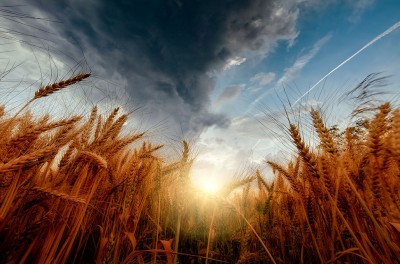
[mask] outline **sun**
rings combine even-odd
[[[205,194],[211,194],[209,195],[215,194],[220,191],[222,187],[220,183],[214,179],[210,178],[206,178],[200,179],[197,178],[192,180],[192,186],[196,189]]]
[[[223,183],[219,177],[213,173],[207,170],[202,169],[204,170],[198,171],[194,174],[191,175],[191,184],[193,188],[199,192],[204,195],[214,195],[216,194],[223,189]]]
[[[214,194],[218,192],[219,188],[219,187],[215,182],[211,181],[205,181],[203,184],[202,189],[207,193]]]

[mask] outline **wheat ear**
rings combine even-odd
[[[39,187],[41,186],[36,186],[32,188],[32,191],[37,192],[40,194],[38,195],[42,194],[50,199],[54,197],[70,202],[73,202],[85,205],[86,204],[87,204],[86,200],[77,196],[68,195],[68,194],[55,190],[49,188]]]
[[[371,125],[369,129],[369,145],[371,154],[376,157],[380,155],[377,153],[381,151],[383,144],[382,140],[381,138],[386,128],[386,123],[385,125],[386,118],[390,111],[390,105],[389,103],[385,103],[379,107],[379,111],[376,115],[374,119],[372,120]]]
[[[311,173],[314,177],[318,178],[320,177],[318,172],[317,165],[317,164],[314,157],[307,146],[306,146],[301,137],[297,127],[293,124],[290,124],[290,129],[289,127],[290,134],[293,140],[293,142],[296,146],[300,156],[309,169]]]
[[[320,112],[314,109],[311,109],[311,114],[313,122],[314,127],[316,130],[320,139],[320,142],[322,146],[328,153],[335,154],[337,151],[333,140],[321,117]]]
[[[392,150],[395,155],[396,158],[397,156],[397,159],[400,163],[400,109],[396,109],[398,110],[394,111],[393,120],[393,129],[392,127],[393,135]]]
[[[97,154],[93,152],[89,151],[83,151],[79,153],[81,154],[83,158],[91,160],[98,166],[102,168],[107,169],[108,165],[106,160],[104,158]]]
[[[33,99],[31,100],[35,100],[40,98],[45,97],[51,94],[68,86],[72,85],[81,81],[89,77],[91,75],[88,73],[80,73],[76,75],[75,75],[70,78],[66,80],[55,83],[45,86],[40,87],[38,91],[36,91]]]
[[[21,143],[23,143],[27,140],[35,138],[37,136],[42,133],[53,129],[58,127],[70,125],[77,122],[82,118],[78,116],[74,116],[74,117],[45,125],[37,127],[29,131],[28,131],[12,140],[9,144],[10,145],[17,146]]]
[[[267,164],[272,167],[273,171],[277,171],[287,179],[290,184],[291,188],[295,191],[300,194],[302,194],[302,191],[301,186],[292,175],[291,175],[283,168],[279,165],[271,161],[267,161]]]
[[[0,118],[4,116],[5,112],[5,108],[2,104],[0,107]]]
[[[14,171],[19,169],[25,166],[26,165],[31,165],[37,163],[44,162],[39,159],[53,153],[54,153],[54,146],[48,146],[48,147],[38,150],[35,151],[25,155],[21,156],[6,163],[0,164],[0,172]]]
[[[19,110],[17,112],[13,117],[8,120],[7,125],[2,128],[2,131],[7,131],[7,130],[11,124],[12,121],[31,103],[35,100],[40,98],[45,97],[51,94],[68,86],[72,85],[81,81],[89,77],[92,74],[86,73],[80,73],[66,80],[55,83],[45,86],[40,87],[38,91],[36,91],[34,97],[30,100]]]
[[[109,128],[112,124],[114,120],[114,119],[118,113],[119,111],[119,107],[115,108],[106,120],[103,126],[102,131],[103,133],[109,129]]]
[[[94,106],[92,109],[89,119],[85,125],[82,131],[82,135],[81,142],[82,146],[85,146],[89,144],[88,141],[89,143],[90,136],[92,131],[93,125],[97,116],[97,106]]]

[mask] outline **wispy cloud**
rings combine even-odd
[[[324,76],[310,88],[301,96],[295,101],[293,105],[297,104],[301,99],[309,93],[316,87],[325,79],[337,70],[364,50],[366,49],[373,44],[378,41],[382,38],[388,35],[400,27],[400,21],[399,21],[369,42],[356,52],[333,69]]]
[[[267,95],[274,91],[274,90],[279,89],[285,84],[292,82],[301,72],[304,67],[315,57],[323,46],[329,41],[333,34],[329,33],[315,43],[312,48],[309,52],[301,56],[294,62],[292,66],[285,69],[283,74],[281,78],[277,81],[275,86],[267,90],[255,100],[253,102],[249,107],[247,111],[248,112],[259,102]]]
[[[276,74],[272,72],[261,72],[259,73],[258,73],[252,77],[250,79],[251,82],[255,82],[259,84],[260,85],[266,85],[272,82],[275,78]]]
[[[351,5],[353,9],[353,13],[349,19],[349,21],[354,23],[358,21],[363,13],[374,4],[374,0],[348,0],[349,4]]]
[[[351,1],[354,7],[354,11],[361,12],[368,8],[372,6],[374,2],[374,0],[357,0],[355,1],[353,0]]]
[[[277,81],[277,84],[278,88],[285,84],[293,81],[300,73],[305,66],[317,55],[320,50],[329,40],[332,36],[331,32],[329,34],[325,36],[316,42],[311,50],[306,54],[298,58],[291,67],[285,69],[284,72],[283,76]]]

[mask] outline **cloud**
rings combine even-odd
[[[332,36],[332,34],[328,34],[322,38],[317,41],[313,46],[313,47],[309,52],[304,55],[299,57],[294,63],[291,67],[285,69],[282,77],[276,81],[276,86],[271,88],[267,90],[253,101],[247,109],[246,114],[248,114],[256,104],[262,100],[265,96],[276,90],[281,88],[283,85],[293,81],[300,73],[305,66],[317,55],[319,51],[329,40]]]
[[[240,92],[245,86],[245,84],[238,84],[234,85],[231,85],[225,88],[223,92],[219,95],[217,99],[217,103],[220,103],[224,101],[232,101],[237,97]]]
[[[261,90],[261,86],[249,86],[247,90],[249,92],[253,94],[256,93]]]
[[[298,58],[291,67],[285,69],[284,72],[283,76],[277,81],[278,88],[285,84],[286,84],[293,81],[300,73],[305,66],[316,56],[321,48],[328,42],[332,35],[328,34],[316,42],[311,50],[306,54]]]
[[[348,2],[354,7],[354,11],[363,11],[372,6],[374,2],[374,0],[353,0]]]
[[[305,9],[312,10],[319,12],[323,12],[333,7],[339,5],[343,7],[341,8],[349,9],[351,13],[347,20],[353,23],[358,22],[364,12],[373,6],[376,0],[323,0],[325,1],[317,0],[309,0],[305,1],[301,1]]]
[[[19,39],[52,51],[52,56],[60,58],[69,66],[84,55],[94,73],[107,81],[110,76],[118,75],[126,87],[121,87],[138,103],[149,109],[155,120],[168,120],[172,126],[180,127],[185,132],[199,132],[207,126],[226,126],[228,122],[224,114],[217,114],[210,110],[211,101],[210,96],[215,84],[215,77],[206,74],[211,71],[220,71],[243,63],[245,59],[239,55],[244,51],[261,51],[267,53],[280,40],[292,41],[297,35],[296,25],[299,13],[297,1],[261,0],[222,0],[217,3],[213,0],[193,1],[189,0],[175,1],[130,1],[126,0],[110,1],[86,1],[64,0],[54,1],[38,0],[25,1],[25,5],[12,7],[16,11],[37,17],[49,18],[55,22],[17,17],[13,18],[30,26],[13,23],[11,28],[27,34],[18,35]],[[52,33],[35,30],[34,25],[38,25]]]
[[[362,14],[369,8],[374,4],[374,0],[347,0],[348,4],[352,7],[353,11],[353,13],[350,18],[349,16],[349,21],[354,23],[358,22]]]
[[[259,73],[258,73],[252,77],[251,77],[250,81],[252,82],[256,82],[260,85],[266,85],[272,82],[275,78],[276,74],[272,72],[264,72],[266,73],[261,72]]]
[[[234,58],[230,58],[223,67],[224,70],[227,70],[235,66],[239,66],[240,65],[246,61],[246,58],[242,57],[236,57]]]
[[[266,155],[273,147],[275,143],[274,139],[267,135],[262,125],[255,117],[240,117],[234,119],[229,129],[220,129],[210,128],[203,134],[196,146],[199,152],[192,171],[193,178],[202,179],[205,177],[210,177],[216,180],[222,181],[231,178],[239,172],[250,173],[250,170],[257,167],[260,168],[260,163]]]
[[[269,138],[272,136],[267,133],[265,128],[265,124],[263,124],[261,120],[265,120],[265,116],[261,115],[257,116],[251,116],[243,115],[245,116],[240,116],[233,119],[230,128],[234,130],[237,133],[241,133],[239,134],[245,135],[250,138],[257,139],[262,139]]]

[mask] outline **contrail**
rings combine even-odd
[[[389,34],[395,30],[400,27],[400,21],[398,21],[398,22],[376,37],[356,52],[337,66],[328,73],[316,83],[307,91],[294,102],[293,106],[294,106],[305,96],[309,93],[319,84],[325,79],[338,69],[349,61],[365,49],[376,42],[377,41]]]

